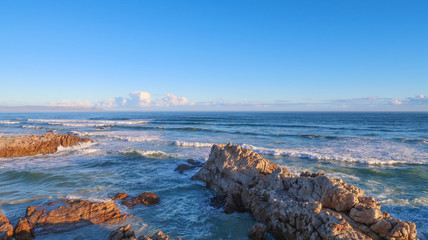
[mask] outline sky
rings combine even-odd
[[[122,1],[44,1],[2,0],[0,4],[0,110],[58,109],[169,111],[191,110],[278,111],[428,111],[428,1],[363,0],[311,1],[270,1],[171,0],[157,1],[132,0]]]

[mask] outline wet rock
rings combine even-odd
[[[113,197],[110,199],[115,200],[122,200],[128,198],[128,194],[126,193],[118,193]]]
[[[8,219],[8,218],[1,213],[1,209],[0,212],[0,240],[8,240],[12,239],[13,231],[13,227],[10,223]]]
[[[225,202],[225,212],[230,213],[236,211],[249,211],[257,221],[265,225],[267,230],[277,239],[407,239],[405,240],[416,239],[416,227],[414,223],[406,222],[391,218],[388,213],[380,213],[380,204],[372,198],[364,196],[363,191],[345,183],[340,179],[335,179],[319,174],[303,173],[299,176],[294,175],[285,168],[280,167],[252,151],[230,144],[224,145],[213,145],[209,158],[203,167],[192,179],[202,181],[220,196],[224,196]]]
[[[182,164],[178,165],[174,171],[176,171],[180,173],[181,174],[183,174],[184,171],[189,170],[200,167],[204,166],[203,165],[203,163],[199,161],[197,161],[193,159],[187,159],[187,163],[189,164]]]
[[[29,235],[41,235],[53,232],[58,232],[67,231],[86,225],[104,223],[119,223],[121,220],[126,218],[126,215],[123,216],[113,201],[107,202],[92,202],[85,200],[63,200],[49,203],[49,204],[41,206],[29,206],[27,209],[25,218],[21,219],[16,226],[14,233],[16,239],[31,239]]]
[[[129,224],[125,226],[123,226],[111,232],[108,238],[108,240],[137,240],[134,233],[130,228],[130,226]]]
[[[169,240],[169,236],[164,234],[162,231],[157,231],[156,233],[149,237],[148,240]],[[140,239],[139,237],[139,240],[146,239],[148,238],[145,238]]]
[[[21,218],[15,227],[14,232],[14,238],[17,240],[30,240],[34,238],[35,237],[31,226],[26,218]]]
[[[82,138],[68,134],[61,134],[47,133],[43,135],[12,136],[14,137],[6,138],[7,137],[0,138],[0,157],[14,157],[31,156],[39,154],[46,154],[55,153],[59,146],[66,147],[77,145],[77,144],[87,142],[93,142],[93,140],[86,138]]]
[[[134,198],[130,198],[127,193],[118,193],[113,197],[110,199],[115,200],[121,200],[123,204],[127,206],[128,208],[132,208],[138,204],[149,205],[151,205],[159,203],[160,201],[156,194],[149,192],[144,192]]]
[[[263,240],[265,239],[266,229],[266,225],[260,223],[256,223],[253,227],[252,226],[248,232],[248,236],[250,239],[257,240]]]

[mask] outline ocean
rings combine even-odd
[[[148,234],[160,229],[173,238],[194,239],[247,239],[247,231],[255,223],[249,213],[223,214],[222,210],[210,206],[210,199],[215,194],[202,183],[189,180],[197,172],[197,168],[180,174],[173,169],[190,158],[205,162],[213,143],[229,143],[238,144],[262,154],[267,159],[296,173],[305,171],[320,172],[335,178],[341,178],[346,182],[364,190],[367,196],[372,196],[382,203],[382,211],[389,211],[394,218],[416,222],[419,238],[428,240],[428,113],[391,112],[232,112],[78,112],[72,113],[0,113],[0,136],[39,134],[52,130],[57,133],[69,133],[93,139],[96,143],[61,149],[55,154],[26,157],[0,159],[0,208],[14,225],[24,216],[28,205],[41,205],[57,199],[88,199],[94,201],[106,201],[117,192],[127,192],[131,197],[147,191],[157,194],[162,201],[158,205],[137,207],[131,210],[120,205],[122,212],[135,214],[120,225],[129,223],[137,235]],[[102,224],[80,228],[73,231],[46,235],[38,239],[107,239],[109,232],[119,226]]]

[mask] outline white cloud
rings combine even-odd
[[[395,100],[391,100],[391,103],[394,105],[399,105],[403,104],[403,102],[399,100],[393,99]]]
[[[168,93],[167,93],[165,97],[161,98],[158,99],[156,105],[159,106],[179,106],[194,105],[191,103],[189,103],[188,99],[184,97],[179,97],[175,95]]]

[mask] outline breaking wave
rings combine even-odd
[[[177,146],[188,148],[208,148],[212,147],[213,143],[210,143],[194,142],[176,141],[173,141],[173,144]]]

